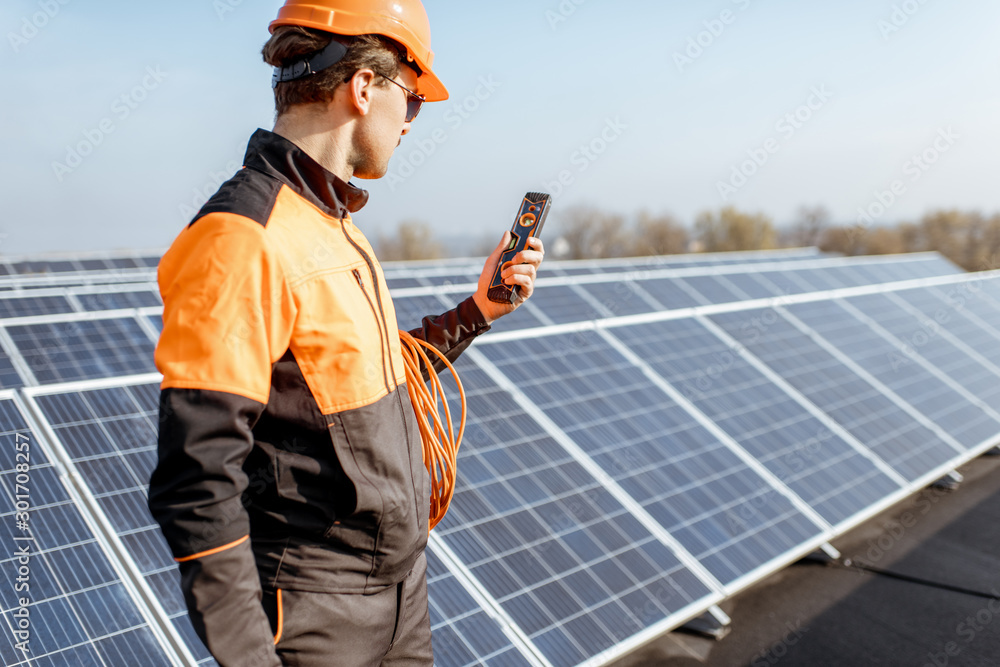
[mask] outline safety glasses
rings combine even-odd
[[[401,88],[407,95],[407,105],[405,122],[412,122],[417,116],[422,105],[426,98],[422,95],[418,95],[399,83],[383,74],[378,74],[387,80]]]

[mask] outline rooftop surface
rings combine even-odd
[[[876,665],[926,667],[994,666],[1000,664],[1000,456],[982,456],[959,469],[965,478],[957,490],[924,489],[832,543],[843,555],[839,562],[800,561],[720,605],[732,620],[730,635],[719,641],[675,631],[616,662],[613,667],[695,666],[724,667],[733,666],[832,667]],[[908,580],[843,566],[845,561],[919,581]]]

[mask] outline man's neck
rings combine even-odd
[[[347,124],[337,124],[328,111],[319,109],[317,105],[303,105],[294,107],[276,120],[273,132],[292,142],[326,169],[348,183],[353,176],[353,169],[347,150],[351,145],[350,133],[351,129]]]

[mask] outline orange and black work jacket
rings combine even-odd
[[[272,588],[359,594],[377,592],[402,581],[425,546],[428,532],[429,478],[423,465],[420,435],[407,392],[395,312],[380,268],[370,245],[349,217],[366,203],[368,193],[338,179],[290,141],[260,129],[250,139],[243,169],[224,184],[176,239],[159,264],[158,279],[164,304],[163,329],[154,357],[162,378],[158,462],[150,483],[149,506],[181,568],[182,584],[194,626],[221,664],[276,664],[269,626],[259,602],[261,583]],[[427,318],[411,334],[428,341],[452,359],[489,327],[471,297],[451,311]]]

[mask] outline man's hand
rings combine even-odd
[[[487,296],[488,289],[501,255],[510,242],[511,237],[509,229],[504,235],[497,247],[487,259],[479,279],[477,290],[473,297],[480,310],[487,321],[491,322],[511,312],[531,296],[538,268],[544,257],[544,248],[540,239],[531,236],[528,240],[525,249],[515,255],[506,265],[501,275],[504,284],[510,286],[519,285],[519,294],[514,303],[508,304],[497,303],[489,300]]]

